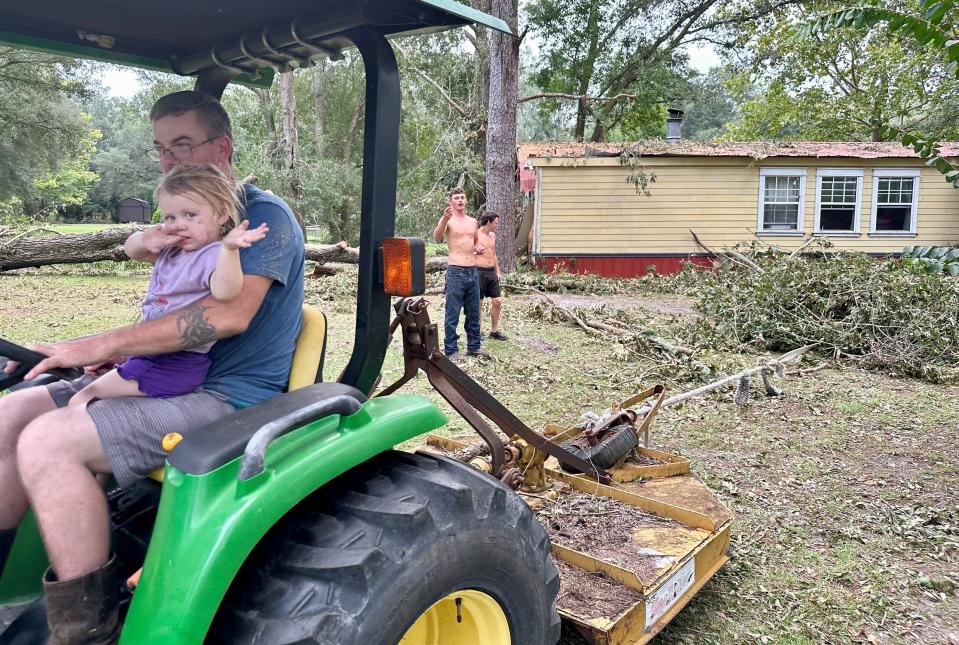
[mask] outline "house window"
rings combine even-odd
[[[919,179],[920,171],[916,169],[874,169],[871,227],[871,233],[880,234],[914,234],[916,230]]]
[[[805,182],[806,172],[804,168],[760,168],[760,193],[758,223],[758,232],[779,233],[801,233],[803,229]]]
[[[837,234],[848,233],[859,233],[861,190],[863,173],[863,169],[817,169],[817,191],[816,214],[814,231]]]

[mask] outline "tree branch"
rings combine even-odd
[[[532,95],[517,99],[517,102],[520,103],[541,98],[561,98],[580,101],[581,100],[586,102],[593,101],[619,101],[625,99],[636,99],[638,95],[621,93],[611,97],[580,95],[556,92],[546,92]]]
[[[438,82],[433,79],[424,71],[411,62],[410,58],[405,51],[394,42],[393,47],[404,56],[406,64],[419,76],[434,88],[441,97],[455,110],[463,117],[467,119],[471,117],[470,113],[452,97],[450,96]]]

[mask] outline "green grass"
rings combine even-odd
[[[653,445],[691,458],[695,470],[735,515],[730,561],[667,627],[656,642],[692,644],[949,643],[959,624],[959,599],[950,586],[959,583],[959,497],[956,492],[959,469],[959,388],[840,366],[781,381],[783,397],[766,398],[755,385],[747,407],[736,407],[727,391],[661,413],[652,429]],[[464,369],[534,429],[547,422],[573,424],[585,410],[600,411],[661,377],[673,393],[696,386],[686,370],[654,353],[630,352],[612,338],[588,335],[562,322],[550,320],[531,298],[512,296],[505,300],[503,324],[509,343],[483,342],[494,355],[494,362],[468,361]],[[132,322],[148,278],[143,266],[111,264],[71,269],[69,276],[52,268],[0,276],[0,336],[21,343],[56,340]],[[325,377],[333,380],[349,359],[354,330],[351,276],[307,280],[306,299],[328,312],[331,330]],[[651,300],[648,293],[602,296],[605,300],[656,332],[682,340],[682,320],[638,305]],[[419,376],[405,390],[431,398],[451,416],[446,433],[466,432],[468,427]],[[399,377],[402,371],[400,339],[396,337],[384,362],[383,385]],[[729,373],[738,366],[756,365],[761,356],[729,354],[709,357]],[[442,323],[442,296],[429,297],[431,318]],[[568,634],[563,644],[583,642]]]

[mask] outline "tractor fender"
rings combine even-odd
[[[331,480],[380,453],[414,437],[446,424],[446,416],[427,398],[406,394],[380,397],[365,402],[355,414],[347,417],[336,415],[311,422],[274,440],[266,453],[263,471],[247,480],[239,480],[240,456],[204,474],[188,474],[167,462],[160,502],[144,567],[121,634],[120,645],[148,643],[202,643],[222,599],[245,559],[268,531],[299,502]]]

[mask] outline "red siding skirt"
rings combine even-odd
[[[682,270],[686,264],[691,263],[699,267],[710,268],[714,265],[714,258],[707,256],[678,255],[670,256],[572,256],[541,256],[536,259],[536,266],[550,273],[565,271],[570,273],[593,274],[607,277],[630,278],[645,275],[654,271],[660,274],[671,274]]]

